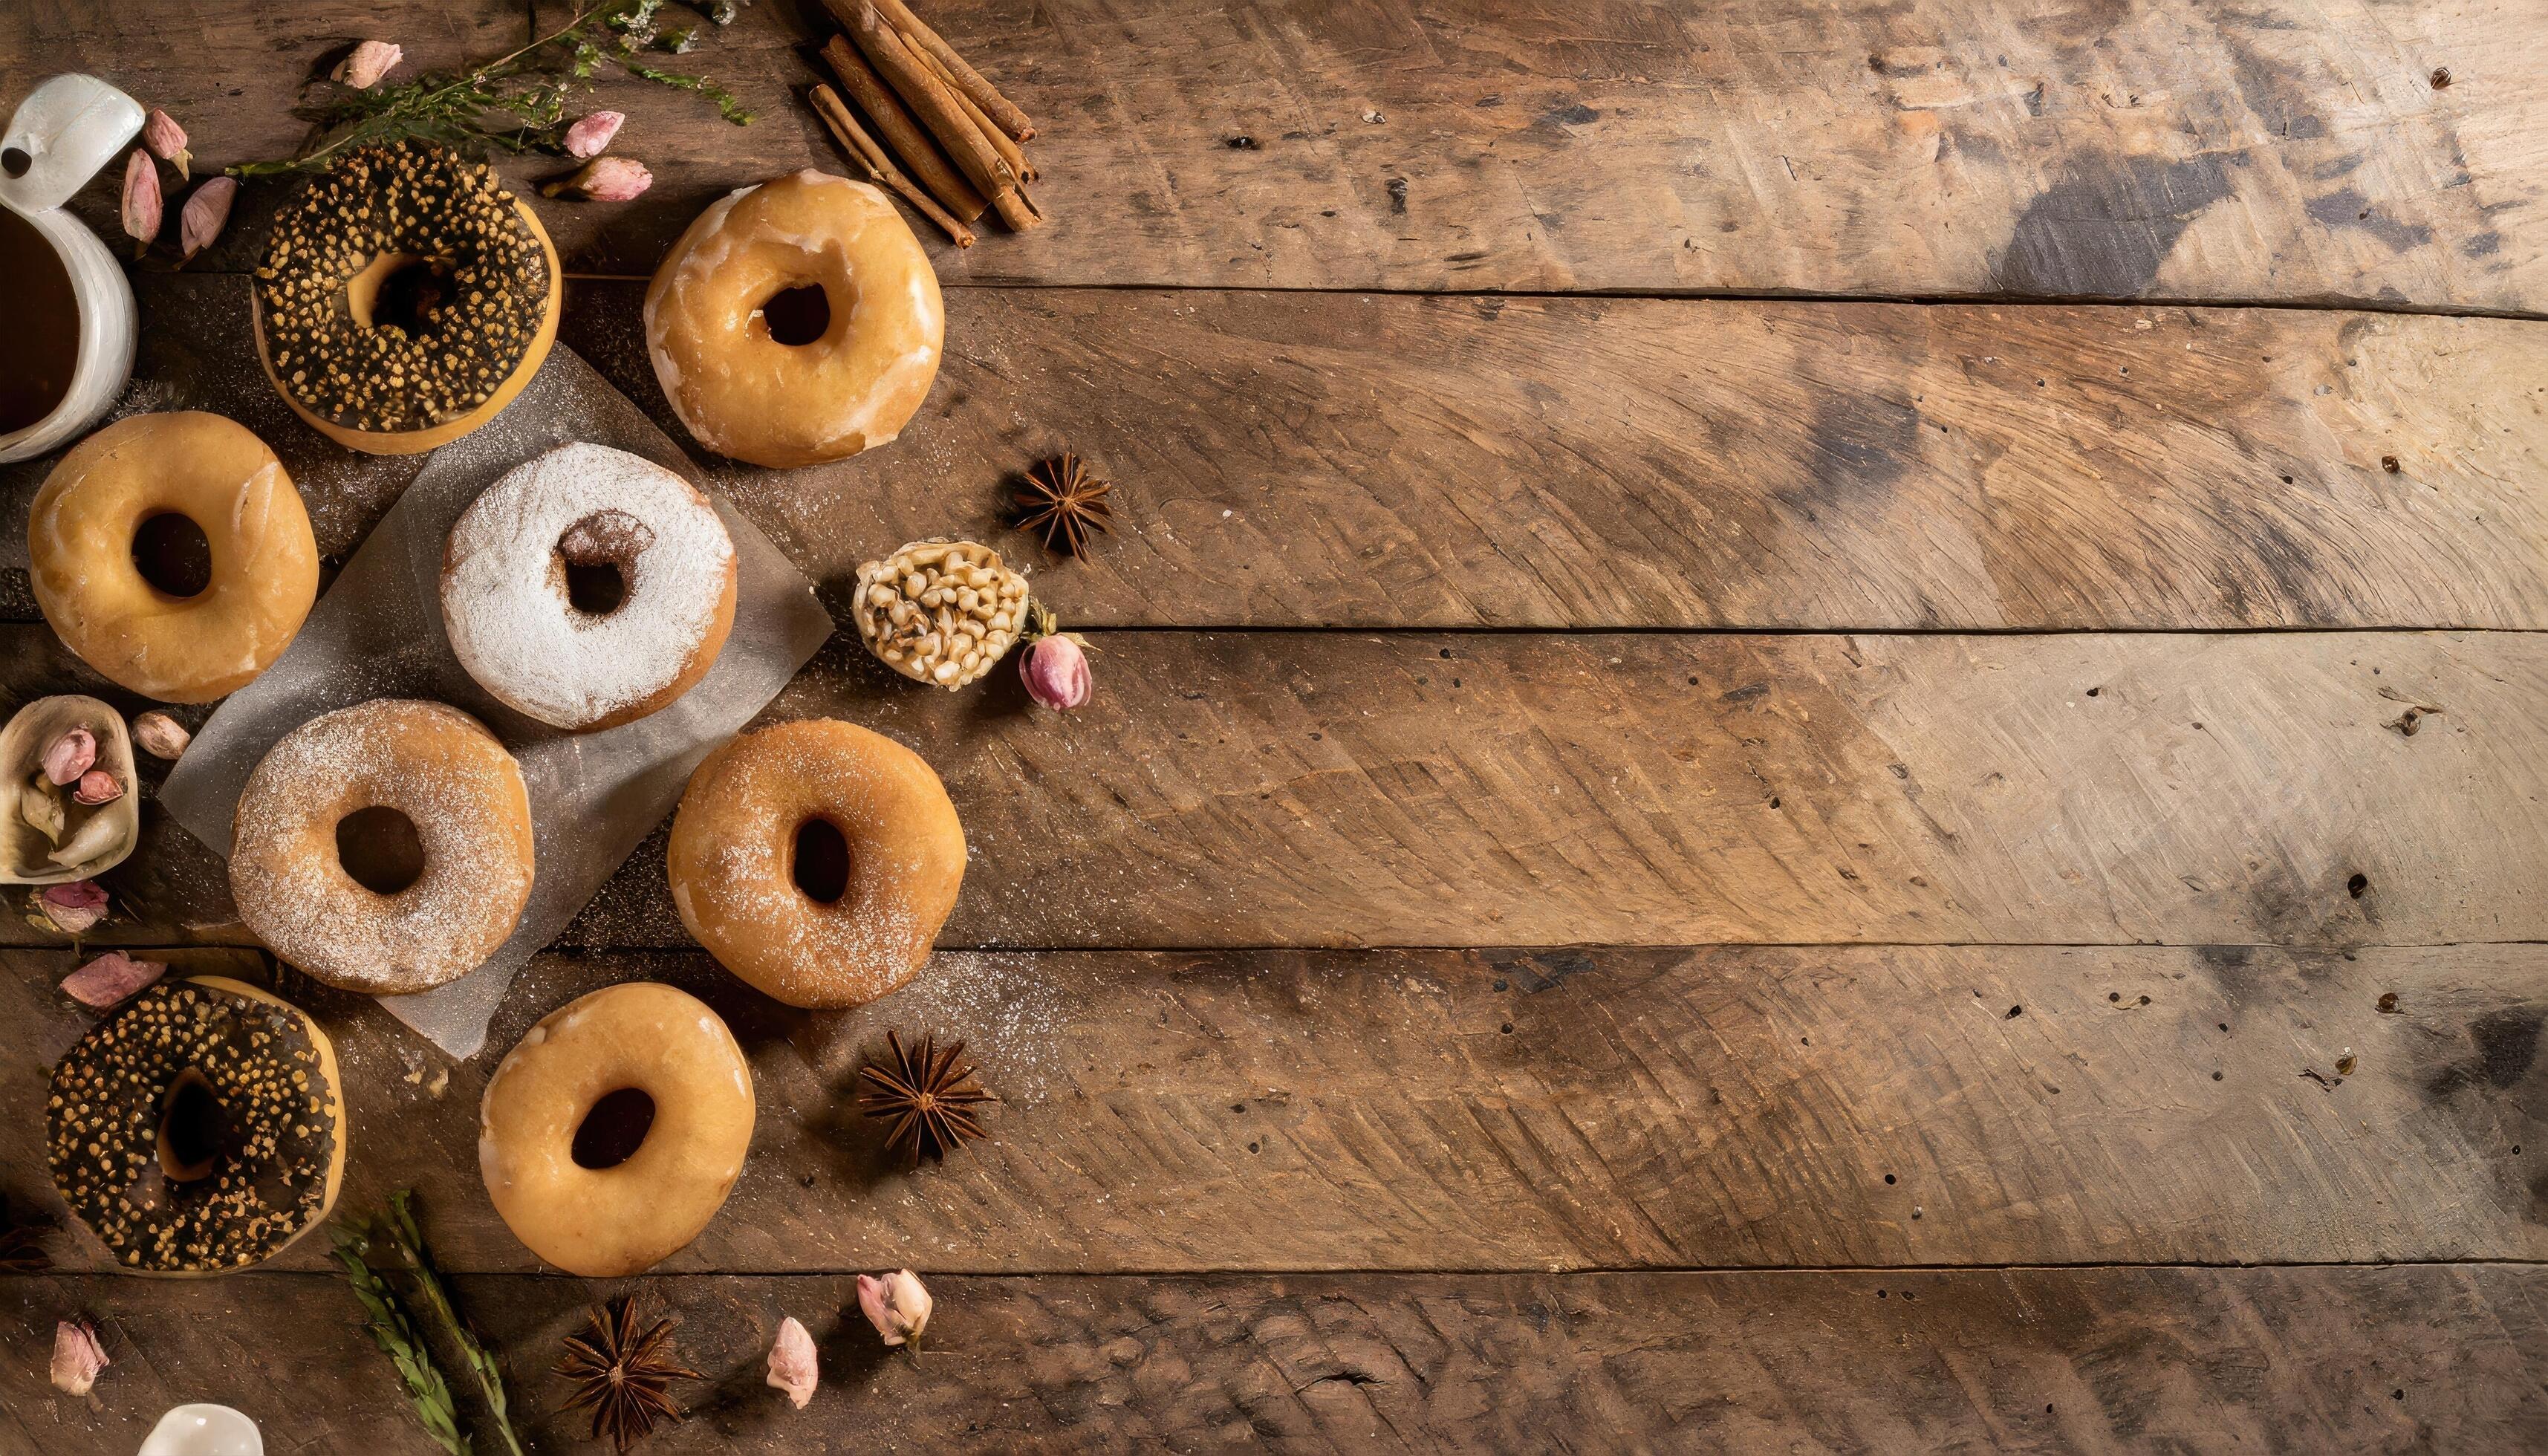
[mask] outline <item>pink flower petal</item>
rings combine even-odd
[[[43,767],[47,778],[55,785],[68,785],[76,782],[94,766],[98,754],[95,736],[86,728],[72,728],[46,747],[43,756]]]
[[[144,147],[157,157],[170,162],[178,169],[182,180],[190,178],[190,154],[187,135],[164,110],[154,109],[149,112],[142,129],[141,137]]]
[[[167,971],[166,963],[135,959],[123,951],[111,951],[94,958],[60,982],[60,989],[74,999],[94,1009],[104,1010],[120,1003],[159,979]]]
[[[181,244],[184,259],[189,259],[218,238],[226,227],[237,190],[236,178],[218,176],[197,187],[187,200],[181,212]]]
[[[801,1322],[790,1317],[783,1320],[770,1352],[767,1384],[785,1393],[795,1409],[801,1410],[809,1403],[819,1383],[816,1349],[809,1332]]]
[[[50,1368],[50,1380],[56,1389],[75,1397],[88,1396],[101,1370],[111,1363],[99,1343],[92,1328],[85,1321],[58,1321]]]
[[[607,148],[625,122],[624,114],[613,111],[597,111],[581,118],[569,128],[563,142],[566,153],[573,158],[588,159],[597,155]]]
[[[369,89],[404,59],[402,47],[394,44],[367,39],[358,45],[331,73],[331,79],[355,89]]]
[[[46,886],[38,895],[38,908],[59,931],[74,936],[81,935],[107,917],[109,900],[105,891],[92,880],[81,880]]]
[[[614,156],[601,156],[591,160],[570,177],[542,185],[542,194],[552,198],[567,195],[601,201],[627,201],[642,194],[652,185],[651,171],[641,162]]]
[[[93,806],[105,804],[123,796],[125,788],[111,772],[101,769],[92,769],[81,776],[73,793],[74,799],[81,804]]]
[[[158,233],[162,219],[162,195],[155,164],[146,150],[136,148],[129,159],[121,205],[122,229],[137,240],[136,258],[142,256]]]

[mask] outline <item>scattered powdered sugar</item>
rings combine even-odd
[[[714,509],[680,477],[643,457],[600,445],[574,442],[513,469],[477,499],[452,530],[440,599],[453,650],[478,682],[518,710],[559,728],[587,726],[666,689],[690,667],[713,623],[733,570],[734,547]],[[572,534],[579,553],[625,545],[625,599],[606,615],[584,612],[567,599],[561,546]]]

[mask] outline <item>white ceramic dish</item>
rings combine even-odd
[[[136,302],[120,263],[87,225],[60,209],[101,167],[116,159],[140,129],[144,112],[131,97],[96,77],[70,73],[45,80],[21,103],[0,139],[0,204],[27,221],[52,245],[70,279],[80,318],[77,361],[67,394],[49,414],[26,427],[0,436],[0,463],[30,458],[58,448],[85,432],[120,397],[129,379],[137,341]]]

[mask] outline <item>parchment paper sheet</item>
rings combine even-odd
[[[565,928],[625,859],[673,809],[694,765],[756,715],[817,651],[833,627],[810,585],[763,534],[699,477],[680,448],[574,351],[560,343],[522,394],[489,425],[440,449],[351,558],[280,661],[218,708],[165,782],[158,797],[177,822],[226,857],[231,844],[233,810],[249,774],[275,742],[307,720],[336,708],[382,696],[437,698],[477,715],[520,761],[535,830],[536,875],[528,905],[513,935],[485,962],[455,982],[418,995],[380,998],[382,1005],[450,1053],[466,1058],[481,1049],[495,1009],[517,970]],[[449,528],[479,493],[516,465],[574,440],[628,450],[680,473],[716,503],[738,550],[737,602],[732,632],[710,674],[672,705],[634,723],[596,734],[566,734],[507,709],[471,681],[450,648],[439,610],[440,563]]]

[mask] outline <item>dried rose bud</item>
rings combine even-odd
[[[147,753],[163,760],[173,761],[181,757],[191,742],[191,733],[166,712],[154,710],[142,713],[131,722],[132,738]]]
[[[403,48],[395,44],[366,40],[358,45],[331,72],[330,79],[354,89],[370,89],[389,71],[402,62]]]
[[[108,898],[104,890],[90,879],[46,886],[38,895],[37,906],[46,920],[62,933],[77,937],[107,918]]]
[[[641,163],[626,158],[603,156],[589,161],[572,176],[541,186],[542,195],[553,198],[568,195],[599,201],[626,201],[638,197],[650,187],[653,179],[650,170]]]
[[[862,1274],[857,1277],[857,1296],[862,1310],[888,1346],[916,1342],[927,1324],[934,1303],[916,1275],[906,1268],[878,1278]]]
[[[182,180],[190,180],[190,153],[187,135],[164,110],[154,109],[147,114],[140,136],[143,144],[154,156],[172,163],[179,172]]]
[[[227,175],[209,179],[189,196],[180,212],[182,257],[187,260],[219,238],[227,225],[237,190],[237,180]]]
[[[68,785],[75,782],[94,766],[97,756],[96,739],[89,729],[74,728],[67,731],[46,748],[42,762],[46,776],[55,785]]]
[[[155,164],[146,150],[136,148],[129,159],[121,205],[122,229],[137,240],[136,259],[144,256],[159,230],[162,218],[162,195]]]
[[[784,1318],[769,1354],[766,1383],[785,1393],[795,1409],[801,1410],[810,1402],[819,1382],[816,1348],[806,1327],[796,1318]]]
[[[105,953],[80,967],[60,983],[60,990],[91,1008],[102,1010],[112,1007],[158,980],[168,968],[164,962],[136,959],[121,950]]]
[[[125,788],[110,771],[93,769],[81,776],[73,792],[74,799],[84,805],[95,806],[111,802],[123,796]]]
[[[98,1375],[110,1362],[99,1343],[93,1330],[86,1321],[57,1321],[56,1338],[50,1365],[50,1380],[55,1388],[74,1397],[86,1396],[92,1390]]]
[[[607,148],[625,122],[624,114],[613,111],[597,111],[581,118],[570,127],[564,138],[564,149],[571,158],[585,159],[596,156]]]
[[[1028,651],[1021,662],[1021,676],[1031,696],[1039,703],[1058,711],[1084,706],[1091,698],[1094,683],[1085,653],[1075,636],[1055,633],[1039,638]]]

